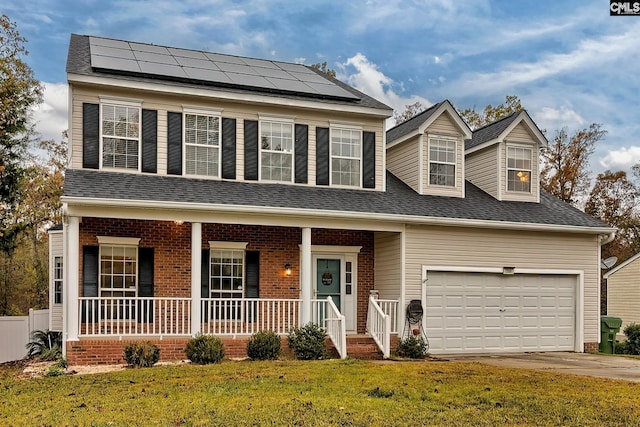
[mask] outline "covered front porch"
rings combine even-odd
[[[325,328],[340,357],[347,357],[347,335],[371,334],[385,358],[389,356],[391,338],[398,334],[400,294],[393,290],[383,291],[379,298],[375,277],[376,250],[379,245],[383,255],[387,250],[381,237],[396,236],[399,241],[399,233],[323,228],[201,222],[142,220],[129,218],[69,217],[67,224],[67,252],[80,254],[68,257],[68,282],[80,285],[67,287],[67,342],[82,342],[88,340],[126,340],[146,338],[161,340],[190,337],[201,333],[234,339],[248,336],[261,330],[271,330],[283,336],[293,328],[313,322]]]

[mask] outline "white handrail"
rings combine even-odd
[[[191,298],[140,297],[79,297],[79,336],[178,336],[191,334]]]
[[[385,314],[389,315],[391,322],[391,328],[389,332],[392,334],[396,334],[399,332],[397,327],[398,321],[398,307],[399,303],[398,300],[393,300],[377,299],[377,303],[384,313]]]
[[[389,358],[390,356],[391,319],[390,315],[385,313],[378,303],[380,301],[373,297],[375,296],[370,296],[369,300],[367,322],[367,330],[383,353],[383,358]]]
[[[338,353],[343,360],[347,357],[346,336],[346,327],[345,316],[341,314],[338,308],[332,300],[330,296],[328,296],[326,302],[327,311],[326,312],[325,322],[327,334],[334,344]]]

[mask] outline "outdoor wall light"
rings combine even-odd
[[[286,263],[284,267],[285,271],[285,275],[287,276],[291,276],[292,272],[292,269],[291,264],[287,263]]]
[[[181,225],[185,222],[182,220],[174,220],[174,223],[177,225]]]

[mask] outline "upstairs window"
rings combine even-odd
[[[429,138],[429,184],[442,186],[455,187],[456,181],[456,141],[451,139],[437,138]]]
[[[266,120],[260,122],[260,179],[270,181],[289,182],[293,181],[293,122],[270,121]]]
[[[359,129],[337,128],[331,128],[331,185],[361,187],[361,167],[362,145],[362,131]]]
[[[101,104],[101,130],[102,152],[102,167],[107,168],[130,169],[139,170],[140,146],[141,110],[139,106],[135,106],[112,104]]]
[[[221,149],[220,151],[221,139],[221,121],[219,116],[185,113],[184,120],[185,174],[190,175],[213,177],[219,177]]]
[[[524,192],[529,193],[531,192],[532,154],[532,149],[523,147],[511,146],[507,146],[507,191],[516,192]]]

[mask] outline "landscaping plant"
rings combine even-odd
[[[281,351],[281,341],[279,336],[273,331],[260,331],[251,336],[247,344],[247,354],[250,359],[255,360],[277,360]]]
[[[31,341],[26,344],[27,354],[27,359],[38,359],[48,361],[56,360],[63,355],[61,350],[62,342],[62,333],[51,331],[47,329],[46,331],[38,330],[33,331],[31,335]]]
[[[297,359],[304,360],[319,360],[328,358],[327,346],[325,341],[326,335],[324,330],[314,323],[310,323],[300,328],[293,328],[287,336],[289,346],[294,353]]]
[[[133,343],[126,346],[124,350],[124,358],[128,365],[135,368],[150,367],[157,363],[160,357],[160,349],[154,344],[148,341],[147,342]]]
[[[640,355],[640,324],[635,323],[631,323],[624,329],[624,333],[626,337],[626,342],[624,348],[625,354]]]
[[[396,350],[396,355],[400,357],[414,359],[424,359],[428,355],[427,351],[427,347],[426,343],[422,337],[418,335],[411,335],[411,336],[401,339],[398,344]]]
[[[190,361],[201,365],[221,362],[225,355],[225,350],[224,345],[221,340],[217,337],[206,335],[199,335],[188,341],[185,350],[185,352]]]

